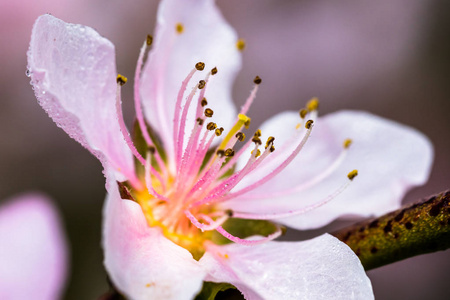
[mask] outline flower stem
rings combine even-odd
[[[397,210],[377,218],[367,220],[336,231],[332,234],[345,243],[357,254],[366,270],[372,269],[411,257],[422,254],[434,252],[450,248],[450,190],[412,204],[406,205]]]

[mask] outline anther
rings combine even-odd
[[[229,209],[225,211],[225,213],[228,217],[232,218],[230,217],[233,217],[233,211],[230,209]]]
[[[222,157],[225,155],[225,151],[222,149],[220,149],[216,151],[217,156]]]
[[[313,111],[317,110],[319,106],[319,102],[318,98],[315,97],[313,98],[308,102],[306,106],[307,110],[311,112],[312,111]]]
[[[212,109],[208,108],[206,108],[204,112],[204,115],[207,117],[212,117],[214,113]]]
[[[245,121],[244,125],[246,129],[248,129],[250,125],[251,121],[251,118],[249,118]]]
[[[221,136],[224,130],[224,128],[222,127],[218,128],[215,130],[216,137],[217,136]]]
[[[207,105],[208,103],[206,98],[203,98],[201,101],[201,106],[203,107]]]
[[[199,89],[203,89],[204,88],[206,84],[205,80],[200,80],[198,86]]]
[[[261,151],[258,149],[257,148],[255,158],[259,157],[261,155]],[[254,152],[254,150],[252,150],[251,153],[252,155]]]
[[[261,135],[262,134],[260,129],[259,129],[254,133],[254,137],[260,137]]]
[[[156,151],[156,148],[153,146],[149,146],[147,149],[149,153],[153,155]]]
[[[344,139],[343,145],[345,149],[348,149],[351,145],[353,141],[350,139],[346,139],[345,141]]]
[[[205,63],[201,62],[197,62],[199,63],[196,63],[195,68],[200,71],[203,71],[205,67]]]
[[[233,149],[229,148],[227,149],[226,149],[224,154],[225,154],[226,157],[230,157],[234,156],[235,152]]]
[[[217,127],[216,123],[212,122],[209,122],[206,127],[207,129],[207,130],[211,131],[216,129]]]
[[[280,226],[281,234],[282,235],[284,236],[285,235],[287,231],[287,227],[283,226]]]
[[[256,144],[261,145],[262,143],[260,138],[256,136],[255,135],[252,139],[252,143],[253,142]]]
[[[244,141],[245,139],[245,134],[241,132],[237,132],[239,133],[236,133],[235,137],[240,141]]]
[[[244,40],[242,39],[238,39],[237,43],[236,41],[236,46],[239,51],[243,51],[245,48],[246,44]]]
[[[306,116],[308,112],[306,109],[301,109],[299,112],[299,114],[302,120],[303,119],[306,117]]]
[[[177,33],[179,34],[183,33],[184,29],[184,27],[182,23],[177,23],[175,27]]]
[[[352,170],[354,171],[349,172],[347,176],[350,180],[352,180],[358,175],[358,171],[356,170]]]
[[[305,125],[306,130],[307,129],[310,129],[313,123],[314,123],[313,120],[308,120]]]
[[[196,122],[197,120],[198,125],[202,126],[204,122],[204,120],[200,118],[197,118]]]
[[[146,42],[147,46],[151,46],[153,42],[153,36],[151,35],[147,35]]]
[[[211,71],[211,75],[213,75],[217,74],[218,70],[217,67],[214,67]]]
[[[127,82],[127,78],[120,74],[118,74],[116,79],[118,84],[120,84],[122,86]]]
[[[254,79],[254,83],[258,85],[262,82],[262,79],[258,76],[257,75]]]
[[[271,136],[267,139],[266,143],[265,148],[268,148],[272,143],[273,145],[273,143],[275,139],[273,136]]]
[[[275,151],[275,149],[274,145],[271,145],[269,150],[271,153]]]

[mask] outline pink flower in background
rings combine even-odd
[[[38,194],[28,194],[12,199],[0,207],[0,299],[14,300],[27,299],[53,300],[61,297],[67,273],[67,246],[59,216],[47,198]]]
[[[104,211],[104,237],[105,265],[117,289],[131,299],[190,299],[200,291],[203,281],[228,282],[236,286],[247,299],[302,298],[373,299],[370,282],[356,256],[346,245],[327,234],[304,242],[272,242],[282,231],[281,225],[275,225],[272,234],[244,239],[225,231],[225,222],[240,219],[268,220],[299,229],[317,228],[343,216],[369,216],[397,208],[406,189],[426,182],[432,158],[432,148],[427,139],[412,129],[363,112],[344,111],[317,119],[317,100],[312,100],[302,111],[281,113],[263,124],[259,132],[247,134],[244,128],[251,121],[247,115],[261,82],[257,77],[251,93],[241,110],[236,110],[231,99],[231,86],[241,63],[237,36],[211,1],[167,1],[160,5],[154,45],[144,64],[148,44],[144,43],[139,56],[134,83],[136,114],[145,147],[132,141],[123,120],[121,109],[121,86],[127,80],[116,73],[114,46],[91,28],[67,23],[48,15],[42,16],[35,23],[28,55],[29,73],[38,101],[58,125],[100,159],[105,170],[108,194]],[[214,233],[218,233],[235,243],[223,246],[215,243]],[[356,173],[357,168],[363,175],[350,185]],[[145,121],[151,125],[153,132],[149,134]]]

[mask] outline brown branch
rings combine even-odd
[[[366,270],[372,269],[414,256],[422,254],[434,252],[450,248],[450,190],[445,192],[438,194],[414,204],[406,205],[400,209],[377,218],[367,220],[342,229],[337,231],[332,234],[348,245],[357,254]]]

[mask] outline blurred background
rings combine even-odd
[[[241,105],[249,93],[254,75],[262,76],[263,81],[257,101],[251,111],[252,123],[257,124],[279,112],[290,109],[296,110],[314,95],[320,98],[322,114],[344,109],[366,110],[414,127],[426,134],[435,145],[435,162],[429,183],[408,193],[403,202],[410,202],[450,188],[450,57],[450,2],[435,0],[390,0],[368,1],[285,0],[223,1],[218,0],[218,4],[226,18],[248,44],[243,54],[243,69],[238,76],[233,93],[237,105]],[[40,14],[49,13],[66,21],[91,26],[116,45],[118,72],[132,78],[140,46],[147,34],[153,32],[158,1],[76,0],[9,1],[0,0],[1,63],[0,86],[2,107],[0,111],[0,200],[26,190],[40,190],[53,198],[63,217],[71,250],[71,267],[65,299],[95,299],[107,290],[106,275],[102,266],[101,235],[101,211],[105,192],[100,163],[54,124],[37,103],[25,74],[27,50],[33,22]],[[448,271],[450,267],[450,251],[416,257],[368,272],[377,299],[442,299],[448,296]],[[302,233],[290,232],[288,239],[303,239],[344,226],[347,223],[335,222],[323,230]],[[131,85],[123,88],[127,123],[131,124],[133,113]]]

